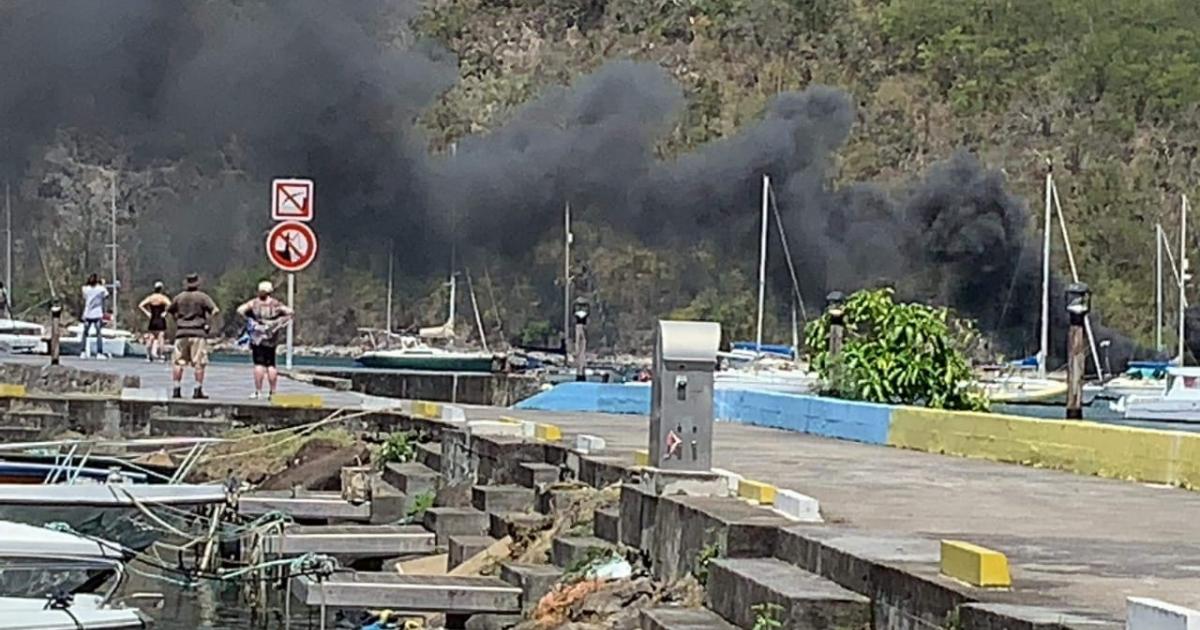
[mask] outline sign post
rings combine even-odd
[[[268,258],[280,270],[287,272],[287,305],[295,311],[295,273],[307,268],[315,259],[317,251],[317,240],[314,232],[307,224],[294,221],[286,221],[275,225],[268,234],[266,244]],[[287,323],[285,366],[289,369],[293,367],[294,333],[294,320]]]

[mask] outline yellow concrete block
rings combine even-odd
[[[413,414],[417,417],[427,419],[440,419],[442,415],[442,404],[425,401],[413,401]]]
[[[634,462],[635,466],[645,467],[649,467],[649,452],[646,450],[636,450],[634,453]]]
[[[315,394],[291,393],[277,393],[271,397],[271,405],[292,408],[318,408],[323,407],[323,399],[321,395]]]
[[[1007,588],[1012,586],[1007,557],[1002,553],[962,541],[941,540],[941,550],[940,571],[945,575],[977,587],[994,588]]]
[[[27,389],[25,385],[21,384],[14,384],[2,383],[0,386],[0,398],[19,398],[27,396]]]
[[[757,502],[763,505],[773,505],[775,501],[777,490],[775,486],[761,482],[747,479],[742,479],[738,481],[738,495],[742,498]]]
[[[535,437],[538,439],[548,441],[557,441],[562,439],[562,431],[558,425],[539,423],[535,425]]]

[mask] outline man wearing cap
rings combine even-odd
[[[293,311],[273,296],[273,284],[264,280],[258,284],[256,297],[240,306],[236,311],[251,322],[250,344],[254,373],[255,391],[251,398],[257,399],[262,397],[264,376],[269,384],[269,396],[274,396],[277,388],[278,376],[276,365],[276,349],[280,332],[292,318]]]
[[[173,398],[181,398],[181,384],[185,367],[189,366],[193,368],[195,383],[193,399],[208,399],[203,390],[204,374],[208,359],[206,338],[210,327],[210,318],[220,311],[210,297],[200,289],[200,280],[198,274],[189,274],[186,279],[184,291],[175,297],[166,311],[175,318],[176,332],[174,346],[173,384]]]

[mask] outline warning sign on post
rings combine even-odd
[[[312,220],[314,208],[314,186],[312,180],[304,179],[275,179],[272,186],[272,219],[276,221],[296,221],[307,222]]]
[[[317,250],[317,242],[315,234],[308,225],[296,222],[285,222],[276,225],[269,233],[266,241],[267,253],[270,260],[276,267],[285,272],[298,272],[309,266],[315,258]]]

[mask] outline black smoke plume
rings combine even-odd
[[[559,223],[567,200],[588,220],[621,226],[649,244],[683,249],[707,240],[740,262],[756,257],[761,177],[769,174],[793,249],[805,300],[819,305],[826,292],[890,283],[907,296],[947,304],[977,319],[1013,353],[1036,348],[1040,250],[1030,243],[1030,218],[1025,206],[1006,191],[1002,176],[965,152],[951,157],[903,191],[866,184],[833,184],[832,157],[846,142],[856,115],[845,93],[821,86],[775,96],[760,119],[732,135],[674,159],[662,159],[658,148],[677,120],[684,100],[679,86],[657,65],[617,60],[566,87],[548,89],[495,130],[460,140],[456,154],[433,157],[413,120],[456,80],[455,61],[438,48],[386,29],[416,13],[417,5],[376,0],[211,0],[185,3],[166,0],[11,0],[0,9],[0,175],[20,178],[63,130],[105,138],[119,148],[112,153],[113,168],[148,169],[187,156],[208,156],[203,189],[172,191],[176,198],[142,211],[143,261],[178,273],[198,265],[212,275],[261,256],[255,245],[267,223],[265,183],[277,175],[307,175],[318,181],[317,220],[326,260],[356,265],[355,254],[394,240],[405,273],[419,274],[442,268],[452,242],[516,259]],[[1061,346],[1061,283],[1055,281],[1054,350]],[[780,265],[773,274],[784,296],[790,292]]]

